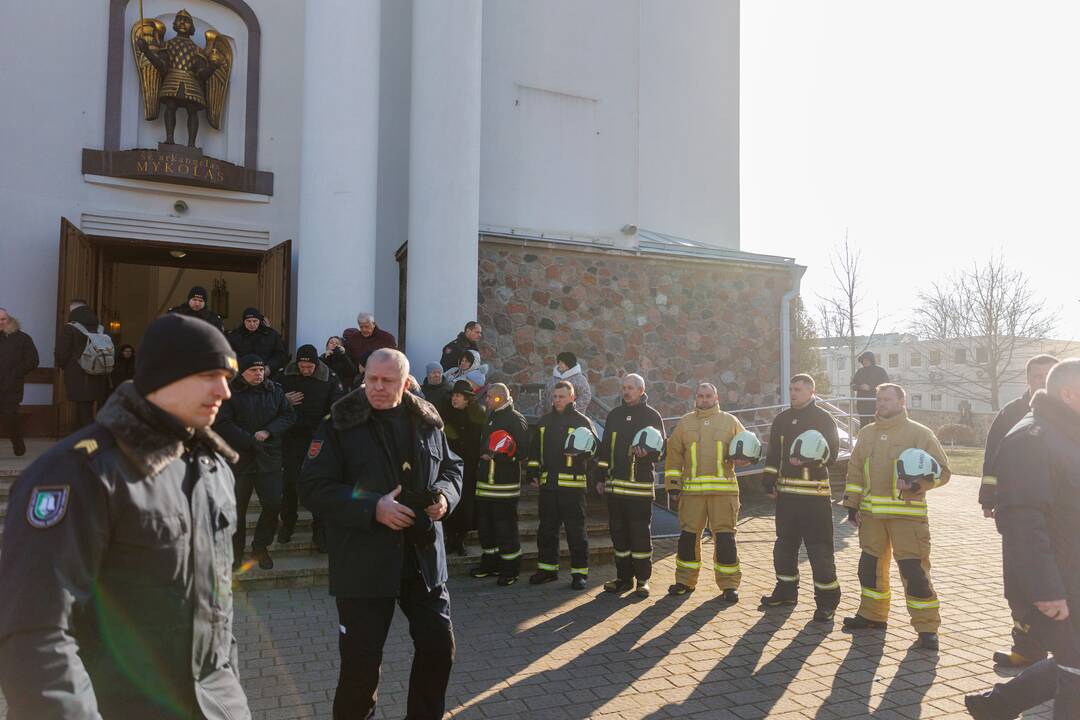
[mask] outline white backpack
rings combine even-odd
[[[115,348],[111,337],[105,332],[102,326],[98,325],[95,332],[90,332],[80,324],[75,322],[70,322],[76,329],[86,336],[88,340],[78,362],[83,371],[90,375],[107,375],[113,370],[115,362]]]

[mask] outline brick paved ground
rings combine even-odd
[[[961,698],[1000,679],[989,660],[991,650],[1007,645],[1010,620],[1001,592],[999,542],[990,522],[983,520],[975,504],[977,480],[960,477],[932,494],[933,578],[942,600],[942,651],[937,655],[909,648],[915,636],[907,622],[901,593],[894,593],[893,622],[887,634],[847,635],[839,629],[810,622],[812,606],[806,602],[790,612],[757,610],[756,598],[771,589],[772,519],[750,516],[741,525],[740,552],[744,571],[743,602],[731,608],[716,602],[710,577],[687,599],[670,599],[663,592],[674,579],[673,540],[658,543],[653,597],[643,602],[604,595],[599,586],[613,575],[610,566],[594,572],[588,592],[574,593],[562,582],[535,588],[523,583],[504,590],[489,582],[456,577],[450,582],[459,653],[449,688],[449,708],[454,718],[734,718],[935,718],[967,718]],[[336,615],[324,588],[297,590],[270,590],[238,595],[236,616],[244,683],[257,719],[327,718],[337,674]],[[387,642],[378,718],[403,718],[411,646],[400,613]],[[848,525],[837,525],[838,566],[845,596],[838,615],[852,614],[857,606],[857,541]],[[1046,708],[1025,717],[1048,718]],[[803,578],[811,576],[804,558]]]
[[[902,593],[894,593],[893,621],[888,632],[852,637],[839,629],[810,622],[813,606],[808,601],[791,611],[758,611],[755,599],[772,588],[772,519],[767,517],[747,517],[740,531],[740,554],[744,571],[743,602],[731,608],[718,603],[709,577],[686,599],[670,599],[663,592],[674,579],[674,541],[658,543],[653,596],[646,601],[619,600],[599,590],[614,570],[608,566],[593,574],[587,593],[572,593],[563,582],[535,588],[523,583],[504,590],[487,581],[453,578],[451,588],[458,653],[449,691],[449,708],[454,718],[777,718],[965,718],[962,696],[999,680],[989,659],[992,649],[1006,647],[1011,623],[1001,592],[999,543],[991,522],[983,519],[976,506],[977,480],[958,478],[931,495],[933,538],[933,579],[942,600],[942,650],[937,655],[910,648],[915,636],[907,622]],[[238,598],[237,626],[245,685],[258,719],[328,717],[336,676],[336,615],[324,589],[257,591]],[[386,648],[378,718],[403,718],[411,645],[400,613]],[[853,613],[858,604],[857,539],[848,525],[837,525],[837,554],[844,599],[838,616]],[[1024,717],[1048,717],[1045,708]],[[811,576],[804,557],[803,578]]]

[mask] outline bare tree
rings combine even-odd
[[[801,297],[797,296],[791,308],[793,335],[791,362],[791,374],[807,373],[814,377],[817,384],[818,395],[826,396],[831,393],[831,384],[824,362],[815,345],[817,328]]]
[[[860,347],[856,345],[860,337],[859,331],[864,328],[863,317],[865,313],[866,298],[861,276],[861,251],[852,248],[846,231],[844,240],[830,256],[830,265],[835,283],[832,296],[819,298],[818,318],[826,337],[846,338],[850,357],[850,365],[853,373],[857,366],[856,357],[868,348],[881,318],[876,316],[870,331],[865,333]]]
[[[983,265],[977,262],[969,269],[958,273],[945,282],[932,284],[929,289],[918,293],[918,305],[914,312],[913,332],[926,342],[927,350],[919,353],[927,357],[939,384],[947,388],[959,397],[988,403],[995,412],[1001,406],[1001,387],[1023,376],[1025,355],[1037,351],[1037,346],[1052,332],[1057,320],[1056,313],[1046,310],[1043,299],[1037,296],[1028,277],[1021,271],[1009,267],[1004,256],[991,256]]]

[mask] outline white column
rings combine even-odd
[[[374,310],[379,109],[380,0],[307,0],[305,13],[304,88],[302,114],[300,198],[297,287],[297,343],[313,343],[321,351],[328,336],[341,334],[345,328],[355,326],[358,312]]]
[[[460,332],[466,322],[475,318],[477,307],[481,92],[481,38],[482,0],[414,0],[413,20],[408,261],[406,321],[407,353],[414,368],[439,359],[443,344]]]

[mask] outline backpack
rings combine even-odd
[[[115,362],[115,348],[111,337],[105,333],[102,326],[98,325],[95,332],[90,332],[80,324],[75,322],[70,322],[77,330],[87,337],[87,342],[82,353],[78,359],[79,366],[89,375],[99,376],[108,374],[113,370]]]

